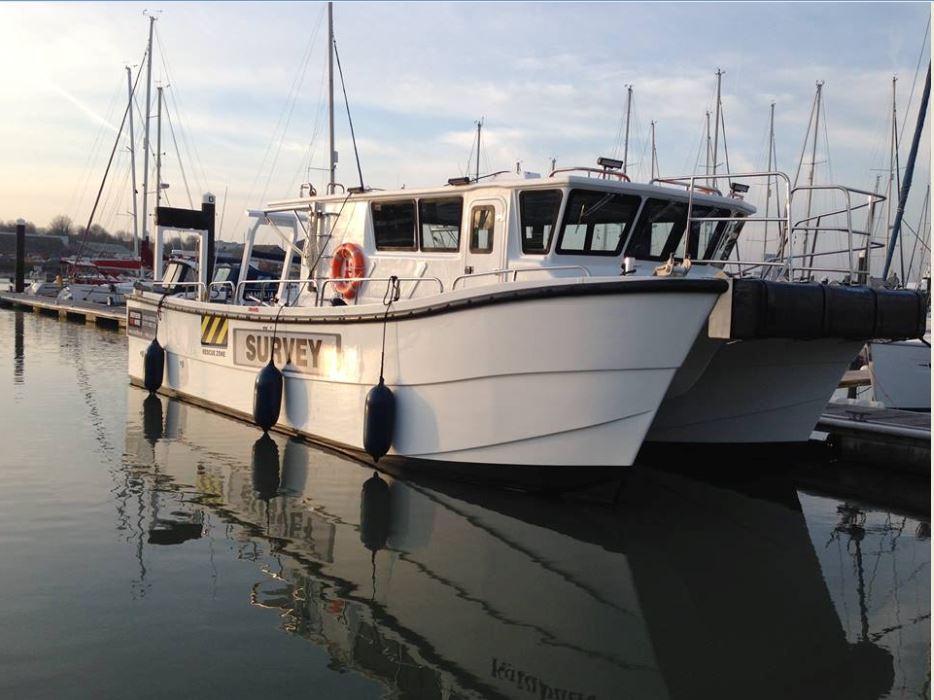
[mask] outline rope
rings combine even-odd
[[[166,115],[177,157],[181,174],[189,202],[190,208],[194,210],[194,205],[179,149],[171,116],[171,110],[166,109]],[[157,182],[157,186],[161,185]]]
[[[342,90],[344,98],[345,104],[350,130],[361,190],[365,189],[360,162],[349,104],[346,88],[342,72],[340,59],[335,39],[333,46]]]
[[[379,382],[380,384],[384,383],[384,367],[385,351],[386,329],[388,321],[388,315],[390,311],[392,303],[399,298],[400,290],[398,276],[391,276],[385,293],[382,302],[386,308],[384,315],[382,333],[381,358]]]
[[[124,126],[132,104],[128,101],[123,117],[108,160],[104,175],[102,180],[93,206],[77,253],[75,257],[75,263],[79,260],[85,246],[89,232],[103,192],[117,148],[120,142]],[[142,65],[137,73],[136,80],[133,86],[134,93],[142,72]]]

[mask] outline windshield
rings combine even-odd
[[[641,259],[665,261],[673,254],[677,258],[684,258],[686,253],[695,259],[714,251],[725,227],[725,222],[709,222],[693,221],[691,228],[691,235],[686,239],[684,235],[687,219],[688,202],[648,198],[626,249],[626,255]],[[708,217],[730,217],[730,211],[694,204],[691,213],[692,219]]]
[[[641,203],[641,197],[613,192],[606,192],[582,190],[571,190],[562,223],[557,248],[557,253],[584,255],[618,255],[620,251]]]

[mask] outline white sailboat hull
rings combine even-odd
[[[511,300],[518,286],[512,284],[499,303],[482,302],[491,292],[472,290],[450,294],[455,310],[425,312],[426,300],[400,301],[386,327],[385,379],[397,398],[396,430],[390,455],[433,461],[505,465],[571,466],[578,465],[621,466],[631,465],[670,383],[716,300],[716,287],[682,293],[648,279],[635,284],[616,277],[609,292],[584,295],[574,291],[589,283],[524,285],[526,290],[553,290],[542,297]],[[285,308],[278,325],[280,351],[276,364],[281,368],[289,351],[293,357],[284,370],[284,397],[278,428],[361,451],[366,392],[379,381],[382,328],[378,307],[368,321],[342,320],[366,307],[336,309]],[[232,307],[171,299],[162,306],[157,337],[166,350],[164,390],[243,417],[251,417],[255,376],[267,358],[275,307]],[[135,330],[134,316],[154,314],[159,297],[149,293],[129,299],[129,374],[137,383],[143,380],[143,356],[152,336]],[[210,315],[227,319],[226,346],[204,344],[201,322]],[[309,343],[318,343],[313,364]]]
[[[871,343],[871,356],[870,369],[874,399],[891,408],[911,410],[931,410],[931,347],[920,340],[903,341]]]

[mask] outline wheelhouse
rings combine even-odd
[[[306,235],[301,251],[294,236],[284,236],[304,261],[301,278],[310,282],[331,276],[327,266],[338,247],[350,243],[364,255],[366,274],[354,297],[356,302],[370,301],[383,295],[385,284],[369,284],[393,276],[407,279],[407,296],[421,296],[447,290],[530,278],[619,275],[624,258],[633,258],[636,271],[648,274],[667,259],[718,260],[728,255],[742,227],[742,218],[755,212],[755,208],[737,198],[655,184],[648,185],[564,173],[545,178],[511,178],[422,190],[356,192],[272,203],[262,214],[280,218],[290,211]]]

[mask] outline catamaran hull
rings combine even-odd
[[[766,339],[731,341],[712,339],[702,332],[689,354],[684,366],[675,378],[646,438],[650,442],[673,443],[771,443],[807,441],[825,407],[853,358],[858,352],[863,342],[831,338],[810,340]]]
[[[455,463],[552,466],[631,465],[669,385],[711,309],[719,291],[711,286],[680,293],[668,286],[636,284],[615,283],[620,289],[598,294],[569,293],[520,298],[512,291],[491,303],[457,303],[447,310],[434,308],[391,317],[386,326],[385,379],[396,396],[396,427],[390,456]],[[247,419],[252,413],[255,377],[273,349],[277,366],[284,369],[284,396],[278,428],[359,452],[362,447],[365,394],[380,378],[382,324],[377,316],[354,320],[309,317],[309,309],[284,309],[273,342],[274,307],[235,307],[171,299],[161,309],[157,337],[167,353],[163,390]],[[129,373],[135,384],[144,381],[143,356],[153,334],[158,296],[146,293],[128,301]]]

